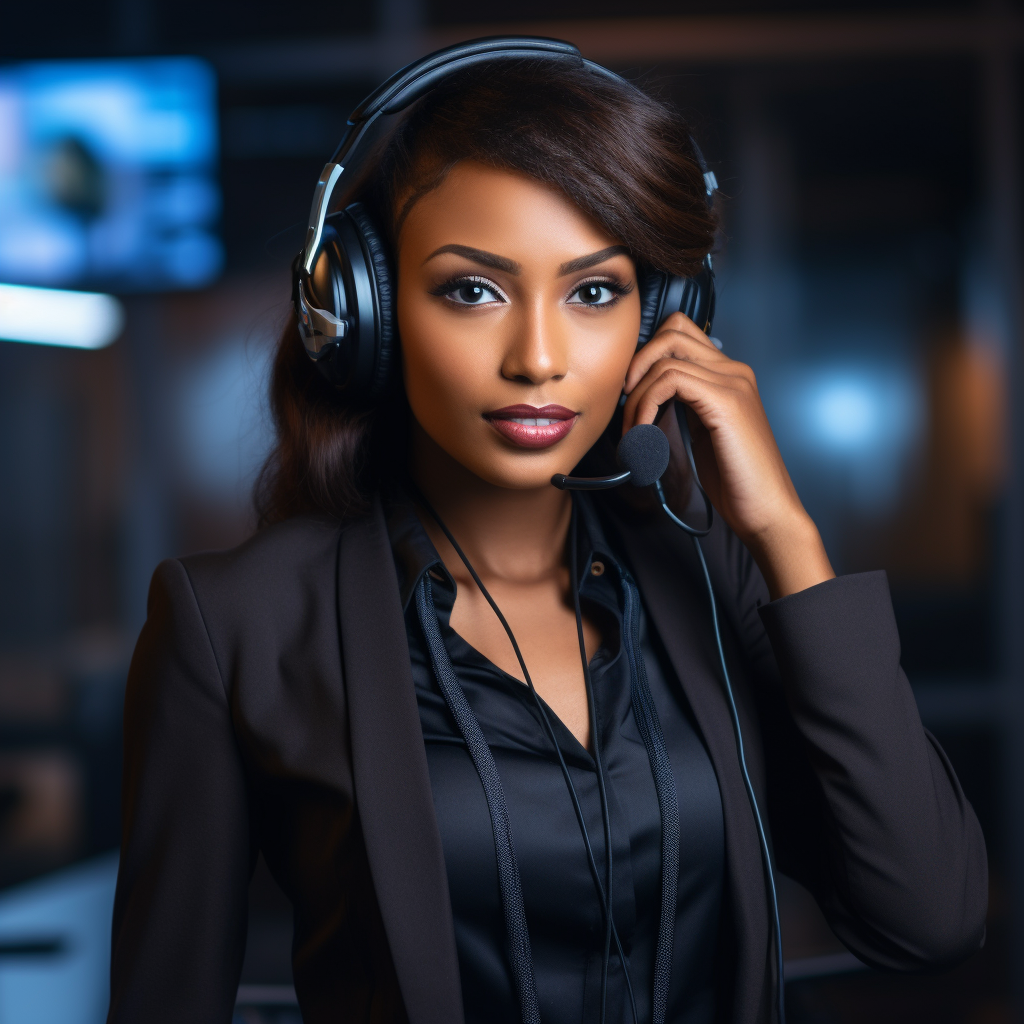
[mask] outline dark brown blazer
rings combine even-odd
[[[113,924],[111,1023],[228,1024],[244,953],[248,878],[259,849],[294,907],[294,976],[304,1021],[458,1024],[462,1019],[459,974],[445,869],[433,806],[395,570],[380,507],[345,528],[312,518],[297,518],[263,531],[236,550],[163,562],[153,576],[148,615],[131,667],[125,710],[124,832]],[[983,943],[987,893],[986,853],[978,823],[942,750],[921,725],[913,695],[899,664],[900,650],[884,573],[845,576],[771,604],[752,559],[727,528],[718,527],[704,543],[723,621],[723,640],[739,707],[751,776],[770,827],[777,867],[812,890],[837,935],[865,962],[887,969],[918,970],[955,963]],[[697,719],[717,774],[725,816],[728,950],[720,1018],[740,1024],[771,1021],[774,982],[766,891],[754,822],[741,779],[733,730],[719,677],[707,599],[690,542],[665,520],[619,521],[612,524]]]

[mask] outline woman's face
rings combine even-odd
[[[464,467],[491,484],[517,489],[547,487],[553,473],[568,473],[602,434],[615,409],[639,333],[640,309],[635,267],[622,245],[557,191],[525,175],[496,170],[474,162],[458,163],[441,186],[420,199],[407,215],[398,240],[398,323],[402,345],[405,387],[416,422],[437,445]]]

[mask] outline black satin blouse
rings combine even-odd
[[[506,935],[491,822],[481,782],[436,681],[412,594],[423,573],[429,572],[441,634],[461,686],[492,751],[506,797],[524,898],[541,1020],[560,1023],[598,1021],[604,932],[600,902],[587,862],[584,843],[557,759],[526,686],[491,663],[448,625],[456,587],[409,504],[393,507],[387,525],[401,585],[414,682],[449,884],[467,1024],[518,1024],[519,1014],[506,955]],[[617,563],[592,513],[580,516],[581,583],[581,600],[601,631],[602,643],[590,662],[598,730],[604,762],[612,836],[614,917],[625,954],[640,1023],[650,1021],[661,884],[661,816],[648,754],[633,716],[620,594],[612,581]],[[723,817],[717,779],[683,692],[646,614],[641,617],[641,650],[676,782],[681,828],[679,881],[667,1021],[710,1024],[715,1016],[716,957],[724,873]],[[593,757],[550,709],[549,714],[576,788],[599,869],[605,871],[604,833]],[[633,1024],[626,980],[613,948],[608,981],[608,1022]]]

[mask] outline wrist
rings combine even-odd
[[[789,516],[783,517],[745,541],[767,583],[771,600],[776,600],[834,578],[835,573],[830,563],[820,534],[812,519],[802,507]]]

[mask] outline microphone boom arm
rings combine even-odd
[[[566,490],[593,491],[613,488],[629,481],[631,472],[627,470],[618,474],[600,477],[574,477],[556,473],[551,479],[551,483],[558,489]]]

